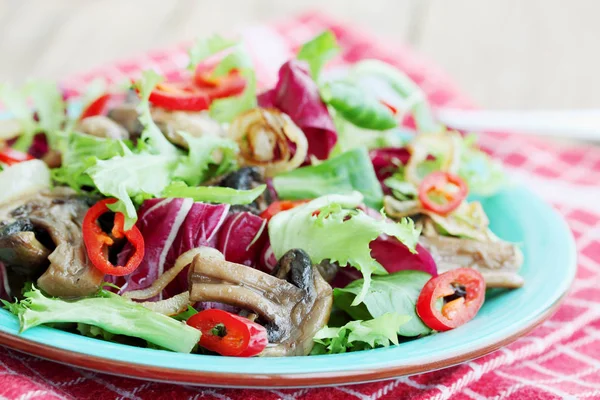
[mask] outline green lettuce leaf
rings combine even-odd
[[[483,196],[489,196],[494,194],[501,190],[507,183],[507,178],[500,163],[478,148],[476,144],[476,135],[468,135],[463,140],[463,147],[458,174],[467,182],[471,194],[475,194]]]
[[[400,200],[410,200],[415,199],[418,195],[418,189],[413,183],[407,182],[404,178],[403,167],[399,167],[401,169],[390,177],[384,180],[384,184],[391,189],[394,196],[395,197]]]
[[[144,150],[155,154],[159,154],[169,156],[177,156],[179,153],[178,149],[172,143],[168,141],[152,118],[150,108],[149,97],[155,86],[163,80],[162,76],[151,70],[147,70],[142,73],[142,76],[134,85],[140,93],[140,102],[137,108],[140,123],[143,125],[144,129],[142,133],[140,142],[144,144]]]
[[[179,321],[186,321],[192,316],[198,313],[194,308],[188,305],[187,310],[173,316],[171,317]]]
[[[28,82],[20,91],[8,85],[0,85],[0,101],[4,103],[9,112],[20,122],[21,134],[12,147],[20,151],[27,152],[36,133],[44,132],[52,149],[63,151],[62,145],[66,136],[64,132],[64,126],[67,121],[66,106],[60,90],[55,82],[37,80]],[[37,122],[34,117],[37,113]]]
[[[387,313],[373,319],[365,321],[352,321],[341,327],[337,328],[325,327],[318,331],[313,339],[315,346],[311,354],[333,354],[351,351],[370,349],[378,347],[387,347],[391,344],[398,345],[398,337],[397,333],[401,328],[405,324],[411,319],[409,316],[392,313]]]
[[[309,64],[311,75],[316,82],[318,78],[323,67],[327,62],[338,54],[340,50],[335,36],[333,32],[329,30],[323,32],[303,45],[300,49],[297,55],[297,59],[306,61]]]
[[[421,320],[416,312],[416,302],[425,283],[432,277],[428,274],[420,271],[400,271],[388,275],[374,276],[367,293],[362,303],[356,306],[351,305],[355,297],[360,294],[363,283],[361,279],[351,283],[343,289],[338,288],[334,289],[334,299],[335,305],[345,311],[354,319],[367,319],[379,317],[388,313],[395,313],[411,317],[410,321],[402,325],[397,333],[402,336],[407,336],[411,337],[428,334],[432,331]]]
[[[326,84],[321,90],[321,95],[324,102],[330,105],[347,121],[361,128],[382,131],[392,129],[398,125],[396,118],[390,110],[375,97],[360,87],[349,82],[343,81],[334,81]]]
[[[7,84],[0,84],[0,100],[4,105],[10,114],[20,122],[21,134],[15,143],[12,147],[17,150],[24,152],[27,152],[37,131],[38,127],[37,123],[34,119],[34,114],[28,102],[28,95],[22,90],[18,90]]]
[[[16,303],[3,302],[6,308],[12,313],[18,316],[20,322],[21,332],[38,325],[56,323],[74,323],[90,325],[99,328],[93,330],[81,327],[85,333],[94,334],[101,334],[100,330],[113,334],[119,334],[143,339],[153,344],[177,352],[190,353],[198,342],[201,335],[200,331],[174,319],[164,315],[156,313],[142,306],[113,293],[101,289],[95,296],[68,301],[56,298],[47,297],[35,287],[24,293],[24,299]]]
[[[220,76],[224,76],[234,69],[238,70],[240,74],[246,81],[246,86],[244,90],[240,95],[214,100],[211,104],[209,110],[210,116],[214,119],[220,122],[230,122],[238,115],[257,106],[256,83],[256,77],[251,58],[243,45],[238,45],[234,51],[223,59],[215,68],[213,75]]]
[[[25,90],[33,100],[34,109],[37,113],[39,121],[37,130],[45,133],[50,147],[57,150],[62,150],[62,146],[61,142],[64,140],[65,136],[62,129],[67,117],[65,111],[66,106],[61,92],[56,83],[52,82],[36,81],[28,83]]]
[[[369,77],[374,77],[383,81],[401,98],[405,101],[407,110],[399,110],[402,111],[411,111],[414,117],[419,132],[424,133],[432,133],[439,132],[443,128],[434,118],[425,95],[416,83],[403,73],[391,65],[379,60],[370,59],[358,62],[352,68],[350,72],[349,78],[355,81]]]
[[[365,148],[369,150],[373,149],[391,147],[405,147],[412,137],[414,133],[406,129],[397,127],[393,129],[381,131],[360,128],[349,122],[334,109],[330,105],[329,112],[334,121],[338,135],[338,139],[330,157],[335,157],[350,150],[358,148]]]
[[[222,175],[235,170],[237,166],[236,155],[239,149],[237,145],[233,140],[217,136],[207,135],[195,138],[184,132],[178,132],[184,139],[188,143],[189,151],[188,155],[181,158],[174,172],[174,178],[179,179],[191,186],[196,186],[212,177]],[[210,171],[210,166],[217,166],[216,170]]]
[[[195,201],[237,205],[249,204],[258,198],[266,189],[266,185],[261,185],[249,190],[238,190],[225,187],[208,186],[188,187],[184,182],[173,182],[163,190],[162,196],[169,198],[191,198]]]
[[[94,166],[90,167],[86,171],[99,191],[106,196],[118,198],[118,202],[109,207],[114,211],[124,212],[125,218],[125,230],[130,229],[135,223],[137,219],[136,209],[132,199],[137,196],[144,195],[160,196],[165,187],[170,184],[172,171],[175,166],[175,160],[169,156],[149,154],[134,154],[130,153],[123,156],[117,156],[107,160],[97,160]]]
[[[358,191],[363,194],[365,204],[378,210],[382,207],[383,197],[381,186],[375,174],[371,161],[367,152],[364,148],[358,148],[316,165],[304,167],[276,176],[273,180],[273,184],[280,198],[293,200],[308,199],[330,194],[343,194]]]
[[[477,147],[474,134],[464,137],[458,132],[447,130],[433,134],[421,135],[416,135],[410,144],[411,150],[411,161],[417,161],[415,179],[421,180],[432,172],[442,170],[456,174],[463,178],[468,185],[469,193],[482,196],[490,196],[501,190],[503,186],[507,184],[507,179],[500,163],[494,160],[486,153]],[[404,172],[399,170],[394,179],[402,181]],[[436,159],[428,159],[429,155],[434,156]]]
[[[52,170],[52,177],[56,182],[68,185],[79,192],[83,186],[94,187],[94,182],[86,172],[90,168],[96,164],[97,160],[107,160],[116,156],[124,156],[127,150],[127,144],[121,141],[107,138],[99,138],[94,136],[72,132],[67,137],[65,141],[65,148],[62,153],[62,166]]]
[[[77,330],[81,335],[89,337],[97,338],[101,338],[107,341],[111,341],[115,335],[114,334],[96,326],[82,323],[77,323]]]
[[[368,291],[372,274],[388,274],[383,266],[371,257],[370,243],[383,233],[396,237],[414,253],[419,233],[411,219],[405,219],[397,223],[383,219],[377,220],[355,208],[361,204],[363,197],[360,193],[356,192],[349,195],[332,195],[321,197],[305,204],[277,214],[271,220],[268,225],[269,235],[274,254],[277,259],[290,249],[301,248],[307,252],[315,265],[326,259],[338,263],[342,266],[350,265],[361,271],[364,278],[361,291],[353,301],[353,305],[361,304]]]
[[[189,50],[189,59],[190,57],[188,68],[191,71],[195,71],[198,64],[205,60],[211,56],[239,44],[237,41],[224,38],[216,34],[204,39],[200,39],[195,42]]]

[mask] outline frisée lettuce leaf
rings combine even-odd
[[[238,146],[233,140],[217,136],[207,135],[197,137],[193,137],[185,132],[178,132],[184,139],[188,143],[189,151],[188,155],[182,157],[174,172],[174,178],[179,179],[192,186],[198,185],[213,176],[218,176],[223,175],[236,169],[237,165],[236,160],[236,154],[238,151]],[[208,168],[212,165],[218,166],[212,173]]]
[[[246,85],[243,92],[239,95],[214,100],[210,105],[209,112],[211,117],[220,122],[230,122],[238,115],[257,106],[257,96],[256,77],[251,57],[243,45],[239,44],[232,52],[223,58],[213,71],[213,77],[219,77],[224,76],[233,70],[237,70],[242,77],[246,80]]]
[[[224,38],[216,34],[215,34],[207,38],[197,40],[190,48],[188,53],[190,58],[188,68],[191,71],[195,71],[198,64],[211,56],[239,44],[237,41]]]
[[[6,84],[0,85],[0,100],[8,110],[19,122],[21,133],[17,140],[12,147],[17,150],[27,152],[32,145],[35,134],[41,132],[45,133],[49,143],[52,148],[60,149],[59,140],[62,135],[62,126],[66,119],[65,106],[61,93],[55,82],[37,81],[29,81],[22,89],[16,89]]]
[[[52,170],[52,177],[56,182],[66,184],[75,190],[80,191],[83,186],[93,187],[94,183],[86,171],[95,165],[98,160],[107,160],[116,156],[124,156],[128,148],[126,142],[108,138],[101,138],[89,135],[72,132],[67,137],[65,141],[65,148],[62,154],[62,166]]]
[[[32,289],[24,293],[24,299],[15,303],[3,302],[6,308],[12,313],[18,316],[20,322],[21,332],[39,325],[53,323],[78,323],[91,325],[113,334],[120,334],[140,338],[163,348],[177,352],[190,353],[199,340],[201,335],[200,331],[170,317],[156,313],[118,295],[101,289],[95,296],[69,301],[56,298],[47,297],[34,286]]]
[[[332,354],[371,349],[378,347],[387,347],[391,344],[398,345],[398,330],[412,318],[408,316],[391,313],[387,313],[373,319],[364,321],[360,320],[352,321],[341,327],[325,327],[316,333],[313,339],[315,346],[310,354]]]
[[[387,274],[385,268],[371,256],[370,243],[383,233],[395,237],[405,245],[412,253],[415,249],[419,233],[411,219],[404,219],[398,223],[380,219],[373,218],[357,208],[362,202],[363,197],[360,193],[354,192],[348,195],[334,195],[324,196],[290,210],[278,213],[269,222],[268,229],[271,245],[276,259],[280,259],[287,250],[301,248],[307,252],[315,265],[326,259],[344,266],[349,265],[354,267],[362,273],[364,280],[361,290],[352,303],[354,305],[360,304],[368,292],[372,274]]]
[[[175,160],[167,156],[151,154],[135,154],[131,152],[123,156],[117,156],[107,160],[97,160],[95,165],[87,169],[87,173],[99,191],[106,196],[117,198],[118,202],[108,206],[114,211],[124,212],[125,217],[125,230],[131,229],[137,219],[136,209],[132,198],[141,195],[160,196],[163,190],[171,182],[171,172],[174,167]]]
[[[21,134],[15,143],[12,147],[17,150],[24,152],[28,150],[31,145],[34,136],[37,130],[37,124],[34,118],[34,115],[28,103],[27,95],[24,91],[16,89],[8,84],[0,84],[0,101],[18,122],[20,126]]]
[[[140,102],[137,108],[140,123],[145,127],[141,135],[141,139],[140,143],[144,145],[143,149],[148,152],[171,156],[175,156],[179,154],[178,150],[172,143],[168,141],[154,121],[151,114],[149,98],[151,93],[155,86],[163,80],[163,77],[154,71],[150,70],[146,70],[142,74],[141,78],[133,84],[140,93]]]

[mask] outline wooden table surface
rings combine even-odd
[[[319,0],[288,1],[282,0],[235,0],[215,1],[193,0],[0,0],[0,81],[22,82],[30,77],[58,78],[153,48],[162,47],[217,31],[222,33],[299,12],[317,9],[401,42],[408,42],[446,70],[481,105],[491,108],[567,108],[600,106],[600,22],[600,0],[588,0]]]

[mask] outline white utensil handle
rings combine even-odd
[[[600,109],[580,110],[550,111],[489,111],[450,109],[441,108],[436,110],[436,114],[440,121],[449,127],[469,131],[513,131],[519,133],[525,133],[543,136],[552,136],[573,139],[600,141]]]

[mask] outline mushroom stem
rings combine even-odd
[[[190,293],[190,297],[194,302],[198,301],[202,302],[207,301],[214,302],[219,302],[242,308],[248,309],[271,321],[277,321],[283,318],[280,305],[273,302],[264,297],[262,293],[255,292],[250,289],[242,287],[238,287],[232,288],[232,285],[224,283],[199,283],[192,286]]]
[[[243,265],[230,262],[224,260],[209,256],[204,257],[200,256],[195,256],[190,278],[193,281],[201,279],[200,277],[206,277],[224,281],[236,285],[242,285],[252,288],[261,292],[267,292],[280,285],[282,285],[281,289],[290,292],[300,291],[295,286],[278,278],[261,272]]]

